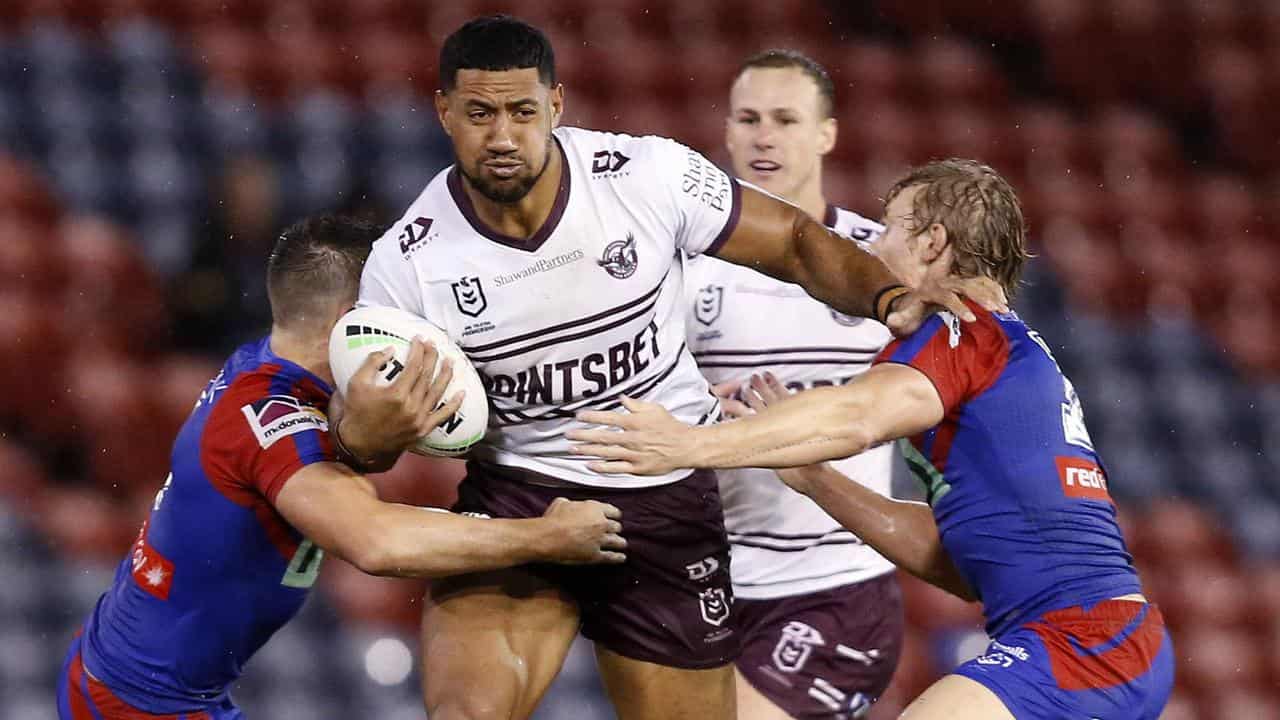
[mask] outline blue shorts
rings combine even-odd
[[[59,677],[57,689],[57,707],[59,720],[244,720],[244,716],[228,697],[219,703],[196,712],[173,714],[154,714],[135,708],[119,698],[105,685],[84,670],[81,653],[81,637],[78,632],[68,651]]]
[[[1039,619],[1000,635],[991,642],[986,654],[959,666],[954,673],[976,681],[996,694],[1017,720],[1157,720],[1168,699],[1174,683],[1174,659],[1172,643],[1158,608],[1146,603],[1109,599],[1087,608],[1079,606],[1048,612]]]

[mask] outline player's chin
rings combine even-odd
[[[485,173],[483,182],[477,183],[477,188],[483,196],[494,202],[509,203],[518,201],[525,197],[533,186],[530,178],[522,176],[503,178]]]

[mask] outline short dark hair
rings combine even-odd
[[[456,76],[459,69],[472,69],[495,71],[529,68],[537,68],[540,82],[551,88],[556,84],[555,58],[551,43],[541,30],[510,15],[492,15],[471,20],[450,35],[441,48],[439,65],[440,87],[445,93],[456,87]]]
[[[1000,283],[1008,297],[1012,299],[1016,294],[1025,262],[1032,257],[1026,243],[1026,227],[1019,200],[1012,186],[993,168],[974,160],[954,158],[934,161],[912,169],[892,186],[886,199],[886,205],[907,188],[918,186],[922,189],[914,198],[912,213],[915,232],[922,232],[935,222],[946,228],[954,252],[956,273],[964,277],[986,276]]]
[[[358,291],[360,277],[373,243],[382,233],[379,227],[363,219],[332,215],[320,215],[303,219],[286,228],[277,239],[268,261],[267,286],[274,324],[288,326],[303,322],[340,294],[355,295]]]
[[[814,59],[796,50],[775,48],[759,52],[744,60],[734,77],[735,82],[745,71],[754,68],[798,68],[815,83],[822,102],[821,112],[824,118],[834,117],[835,95],[834,84],[827,70]]]

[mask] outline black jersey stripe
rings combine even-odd
[[[657,296],[667,279],[665,274],[657,285],[652,289],[639,297],[617,306],[586,317],[535,330],[515,336],[483,345],[467,346],[462,346],[463,351],[469,354],[488,351],[514,344],[527,340],[540,338],[549,333],[553,333],[591,323],[619,313],[624,312]]]

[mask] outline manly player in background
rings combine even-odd
[[[268,290],[274,322],[269,337],[240,347],[208,385],[176,439],[169,474],[131,550],[71,646],[59,680],[57,705],[60,720],[137,720],[151,717],[229,720],[243,717],[227,693],[247,660],[299,610],[317,576],[325,550],[333,552],[371,574],[430,578],[538,561],[622,562],[617,509],[598,503],[555,502],[544,517],[527,520],[487,520],[378,501],[370,481],[337,462],[326,416],[333,381],[328,360],[329,331],[355,301],[359,274],[378,231],[366,223],[324,216],[295,224],[280,236],[268,264]],[[341,429],[353,440],[391,457],[455,412],[461,399],[441,400],[451,376],[447,366],[435,375],[435,350],[414,339],[403,371],[389,386],[375,387],[375,375],[392,354],[387,350],[371,355],[351,381]],[[384,444],[366,445],[363,436],[376,429]]]
[[[775,382],[750,398],[760,413],[729,423],[695,428],[678,421],[657,404],[627,401],[630,414],[586,412],[581,419],[621,428],[570,431],[582,451],[609,459],[592,465],[602,472],[665,474],[676,468],[779,467],[785,483],[805,494],[902,568],[960,596],[981,599],[991,643],[986,654],[963,664],[928,689],[902,713],[903,720],[989,720],[1043,718],[1116,718],[1156,720],[1173,689],[1174,651],[1159,610],[1147,603],[1120,530],[1106,472],[1090,438],[1076,391],[1060,370],[1045,341],[1013,312],[980,312],[977,322],[964,324],[945,312],[883,350],[874,367],[847,385],[791,394]],[[884,233],[874,248],[900,276],[912,283],[941,275],[993,277],[1013,296],[1027,254],[1022,213],[1012,187],[991,168],[972,161],[948,159],[913,170],[888,191]],[[928,504],[894,501],[813,463],[843,457],[894,439],[927,489]]]
[[[690,422],[712,422],[718,406],[685,346],[681,255],[708,252],[800,285],[846,314],[879,317],[903,333],[919,325],[937,301],[973,316],[951,289],[965,288],[998,305],[998,290],[947,283],[909,292],[879,261],[786,203],[734,180],[699,154],[671,140],[556,127],[565,101],[549,42],[539,30],[507,16],[473,19],[444,41],[436,110],[457,162],[436,176],[387,235],[376,243],[362,279],[360,303],[399,307],[448,330],[485,378],[491,407],[489,435],[472,452],[456,509],[504,517],[536,517],[554,496],[607,499],[627,516],[629,562],[599,574],[536,566],[434,583],[424,609],[424,698],[432,720],[528,717],[558,671],[578,630],[596,643],[598,665],[620,719],[687,718],[726,720],[734,716],[732,661],[739,641],[729,621],[728,547],[715,478],[709,473],[674,472],[658,478],[608,477],[591,471],[563,438],[577,409],[617,407],[623,394],[652,398]]]
[[[745,469],[717,472],[732,553],[733,609],[744,650],[737,661],[737,707],[740,720],[862,718],[891,681],[901,649],[904,619],[901,594],[892,564],[803,495],[772,479],[773,470]],[[794,390],[845,383],[864,371],[892,337],[883,324],[837,312],[810,297],[802,288],[705,255],[687,261],[685,282],[689,347],[700,368],[722,398],[726,414],[736,417],[750,411],[739,399],[755,397],[768,377]],[[828,203],[822,191],[823,158],[835,145],[834,89],[828,73],[815,61],[792,50],[767,50],[745,60],[731,88],[725,140],[736,175],[787,200],[852,241],[867,244],[883,231],[878,223]],[[887,497],[893,472],[903,462],[887,444],[835,462],[828,471],[852,478]]]

